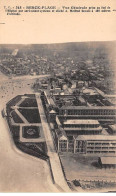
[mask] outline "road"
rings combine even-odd
[[[42,78],[50,77],[50,75],[45,74],[47,75],[34,75],[36,76],[32,75],[28,75],[20,76],[16,76],[9,78],[11,77],[4,76],[0,71],[1,80],[4,81],[13,80],[11,81],[21,80],[25,80],[32,79],[30,80]]]
[[[52,137],[50,129],[48,125],[46,117],[44,111],[42,103],[40,96],[40,94],[36,94],[36,97],[39,110],[40,114],[41,121],[42,125],[45,138],[47,144],[48,154],[48,155],[50,158],[51,167],[53,174],[55,182],[58,186],[62,188],[62,191],[67,192],[71,192],[71,191],[68,186],[64,177],[60,162],[59,157],[55,150],[55,147],[54,146]]]

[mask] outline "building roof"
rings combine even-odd
[[[20,97],[23,99],[30,98],[28,96],[24,96]]]
[[[109,125],[110,128],[115,132],[116,132],[116,124],[112,125]]]
[[[59,137],[59,140],[67,140],[67,137],[64,135],[63,135]]]
[[[48,113],[53,114],[57,113],[54,111],[56,110],[52,110]]]
[[[67,131],[76,131],[74,132],[79,131],[81,132],[86,131],[102,131],[102,127],[100,126],[98,127],[73,127],[75,128],[71,127],[64,127],[64,130]]]
[[[114,98],[116,98],[116,94],[105,94],[105,97]]]
[[[101,161],[102,164],[105,165],[116,165],[116,157],[109,157],[105,156],[107,157],[103,156],[105,157],[100,157]]]
[[[50,97],[50,98],[47,97],[49,101],[50,106],[51,105],[54,105],[55,106],[54,100]]]
[[[85,103],[86,102],[85,99],[81,96],[79,96],[78,99],[81,103]]]
[[[110,140],[115,141],[116,141],[116,136],[114,135],[80,135],[75,139],[78,140],[86,140],[90,141],[88,140],[96,141],[94,140],[99,140],[104,141],[102,140],[107,141],[112,141]]]
[[[69,110],[67,109],[72,110],[78,110],[76,109],[80,110],[79,109],[83,110],[81,109],[85,110],[88,109],[86,110],[97,109],[101,109],[99,110],[104,109],[102,110],[106,109],[111,110],[116,110],[116,108],[113,106],[63,106],[59,109]]]
[[[42,86],[48,86],[48,83],[41,83]]]
[[[85,124],[89,125],[98,124],[100,123],[96,120],[89,120],[77,119],[73,119],[71,120],[67,120],[63,123],[64,125],[67,124],[76,124],[74,125],[78,124],[83,125],[81,124],[87,125]]]
[[[94,95],[98,94],[96,90],[95,89],[85,88],[87,89],[83,89],[83,93],[87,94]]]
[[[48,91],[44,91],[44,93],[48,102],[49,105],[54,105],[55,106],[54,100],[50,97]]]
[[[59,140],[67,140],[67,137],[65,131],[61,130],[63,131],[56,129],[58,130],[55,130],[57,136]]]
[[[56,123],[61,126],[61,123],[57,115],[56,117]]]

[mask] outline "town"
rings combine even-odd
[[[0,71],[9,78],[9,80],[15,81],[21,77],[25,93],[24,90],[14,95],[5,103],[5,107],[2,111],[2,117],[6,119],[14,142],[18,149],[32,156],[34,156],[48,162],[50,169],[53,182],[66,190],[77,191],[79,192],[96,190],[98,188],[116,188],[116,182],[115,176],[116,166],[116,114],[115,71],[113,54],[109,56],[109,48],[113,45],[110,43],[68,43],[70,44],[43,45],[39,46],[35,45],[9,47],[10,48],[1,47],[0,52]],[[29,78],[27,85],[30,89],[30,93],[26,91],[23,78],[30,77],[34,78],[30,83]],[[60,181],[58,177],[57,172],[62,180]]]

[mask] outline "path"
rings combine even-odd
[[[53,173],[54,181],[55,179],[55,184],[62,188],[63,191],[66,192],[71,192],[71,190],[70,190],[64,177],[64,176],[61,166],[58,154],[56,153],[52,138],[50,129],[48,125],[46,117],[44,111],[42,103],[40,96],[40,94],[36,94],[36,97],[39,110],[40,114],[41,120],[42,125],[45,138],[47,145],[48,152],[48,156],[50,157],[51,168]]]

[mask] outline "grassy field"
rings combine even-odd
[[[41,123],[40,115],[39,114],[38,109],[23,109],[19,108],[19,112],[26,118],[29,123]]]
[[[20,105],[20,107],[37,107],[37,103],[36,99],[32,98],[26,98]]]

